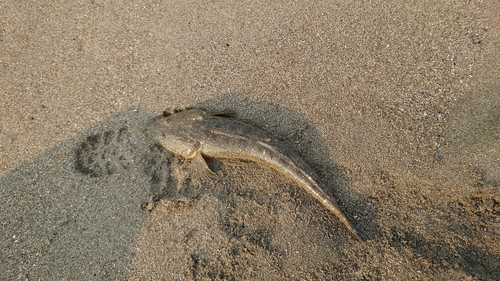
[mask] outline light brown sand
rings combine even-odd
[[[338,1],[293,1],[270,4],[264,1],[191,2],[187,1],[67,1],[51,2],[6,0],[0,6],[0,218],[0,280],[499,280],[500,276],[500,23],[500,5],[493,1]],[[367,242],[356,243],[337,220],[295,184],[271,169],[247,161],[211,159],[209,164],[216,172],[215,182],[192,182],[188,163],[156,147],[143,129],[165,109],[197,107],[211,111],[232,110],[237,118],[270,132],[303,156],[324,180],[345,213]]]

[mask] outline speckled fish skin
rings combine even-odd
[[[151,124],[148,130],[152,137],[166,149],[183,157],[192,159],[197,166],[198,171],[202,176],[211,173],[202,156],[220,158],[234,158],[250,160],[267,164],[301,184],[309,193],[337,216],[340,220],[358,240],[363,241],[346,217],[341,211],[337,203],[324,192],[318,176],[297,154],[266,133],[250,125],[214,114],[208,114],[199,109],[191,109],[176,113],[158,120]]]

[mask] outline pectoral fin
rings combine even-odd
[[[214,173],[208,166],[205,160],[201,154],[202,153],[198,152],[195,157],[191,158],[193,159],[191,160],[195,167],[198,178],[201,179],[207,180],[211,179],[214,174]]]

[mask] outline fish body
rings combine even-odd
[[[155,121],[148,129],[153,138],[166,149],[185,158],[192,159],[200,176],[205,177],[212,173],[202,156],[218,158],[236,158],[254,161],[266,164],[281,172],[302,185],[314,198],[318,200],[338,218],[358,240],[363,241],[357,232],[341,211],[337,203],[328,196],[323,190],[323,186],[317,175],[303,159],[276,139],[259,129],[248,124],[214,114],[208,114],[199,109],[190,109],[173,114]]]

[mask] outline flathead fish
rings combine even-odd
[[[254,161],[266,164],[294,180],[303,186],[308,193],[318,200],[337,217],[358,240],[363,241],[357,232],[340,209],[338,204],[323,191],[324,186],[317,175],[303,159],[276,139],[263,131],[248,124],[217,114],[209,114],[199,109],[190,109],[156,120],[148,129],[152,137],[164,148],[185,158],[191,159],[201,177],[206,177],[213,173],[205,162],[204,156],[219,158],[236,158]]]

